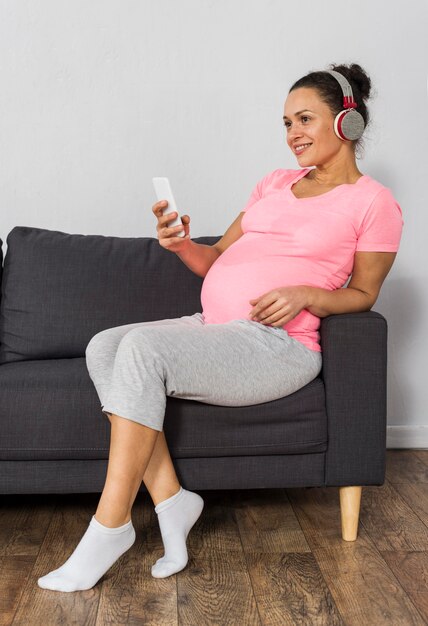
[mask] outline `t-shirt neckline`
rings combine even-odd
[[[366,175],[362,175],[355,183],[345,183],[338,185],[332,189],[326,192],[317,195],[304,198],[299,198],[295,196],[291,189],[292,185],[296,183],[308,173],[312,168],[303,168],[299,174],[291,181],[287,184],[286,190],[292,198],[296,201],[301,201],[310,200],[328,195],[333,193],[341,187],[346,186],[356,186],[362,179],[366,178]]]

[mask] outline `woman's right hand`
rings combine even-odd
[[[173,221],[178,213],[174,212],[163,216],[163,211],[169,203],[165,200],[158,202],[152,206],[152,210],[158,221],[157,227],[158,239],[161,246],[172,252],[182,252],[191,242],[189,231],[190,216],[186,215],[181,216],[182,226],[168,227],[168,222]],[[184,228],[185,236],[177,236],[177,233]]]

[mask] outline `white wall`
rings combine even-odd
[[[277,0],[0,0],[0,236],[6,253],[6,236],[15,225],[33,226],[72,233],[156,237],[151,176],[169,176],[181,211],[191,215],[191,237],[222,234],[240,212],[257,180],[276,167],[300,167],[286,144],[282,117],[285,98],[292,83],[311,70],[326,69],[329,63],[360,63],[370,74],[376,92],[370,104],[373,121],[366,140],[365,157],[358,162],[359,169],[391,188],[402,208],[405,223],[400,251],[374,308],[387,317],[389,328],[388,420],[390,446],[428,447],[427,336],[424,311],[428,310],[426,233],[427,227],[427,36],[428,5],[425,0],[414,0],[409,11],[401,2],[361,0],[357,4],[340,1],[296,3]]]

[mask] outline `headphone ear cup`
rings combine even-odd
[[[342,135],[341,126],[341,121],[343,117],[346,113],[346,111],[341,111],[341,112],[337,114],[334,120],[334,130],[337,137],[342,140],[346,140],[346,137]]]
[[[362,136],[365,126],[364,120],[361,114],[354,109],[342,110],[335,118],[334,125],[335,134],[342,140],[357,140]]]

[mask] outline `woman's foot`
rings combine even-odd
[[[161,502],[155,508],[158,517],[165,553],[151,568],[152,575],[156,578],[163,578],[171,575],[183,569],[188,561],[188,556],[186,542],[190,530],[201,515],[204,505],[203,499],[198,494],[181,488],[174,496]]]
[[[59,568],[38,579],[38,585],[45,589],[68,592],[91,589],[118,559],[121,555],[129,549],[135,541],[136,533],[131,520],[120,527],[110,528],[102,524],[93,516],[87,529],[77,547],[65,563]]]

